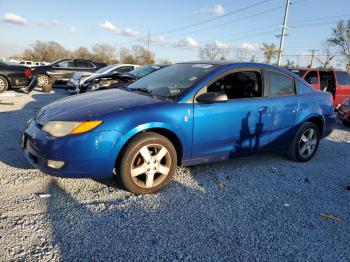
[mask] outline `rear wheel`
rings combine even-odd
[[[41,87],[43,91],[48,93],[49,92],[52,90],[52,82],[51,78],[47,75],[43,74],[39,74],[37,77],[38,84],[37,84],[40,89]]]
[[[319,131],[316,125],[310,122],[305,122],[298,130],[291,146],[289,150],[288,154],[290,158],[297,161],[304,162],[309,161],[315,154],[319,145],[320,135]]]
[[[125,188],[133,193],[140,194],[154,193],[166,186],[174,175],[177,163],[177,156],[176,151],[172,143],[166,138],[156,133],[149,132],[139,135],[132,140],[127,147],[122,157],[120,164],[120,179]]]
[[[2,76],[0,76],[0,93],[1,93],[5,92],[8,88],[8,82],[6,78]]]

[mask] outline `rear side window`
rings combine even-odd
[[[286,95],[291,95],[295,94],[295,90],[293,80],[293,78],[276,72],[269,71],[268,74],[270,90],[270,92],[272,96]]]
[[[341,71],[337,71],[335,72],[336,76],[337,82],[339,85],[350,85],[350,77],[348,73],[346,72]]]
[[[123,66],[125,67],[120,67],[114,70],[113,69],[113,73],[118,73],[116,72],[123,73],[124,73],[132,71],[134,68],[133,66]]]
[[[86,61],[75,61],[75,67],[80,68],[93,68],[94,66],[90,63]]]
[[[309,71],[305,77],[305,81],[309,83],[310,84],[317,84],[318,82],[318,76],[317,71],[310,71],[310,73]]]

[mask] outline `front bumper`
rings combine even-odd
[[[67,91],[70,93],[76,94],[79,93],[80,87],[80,85],[78,81],[74,82],[72,81],[68,81],[66,85],[67,87]]]
[[[55,138],[44,132],[36,125],[35,121],[31,121],[25,130],[21,133],[21,145],[24,151],[25,156],[30,163],[41,171],[50,175],[69,178],[75,178],[108,177],[112,176],[112,172],[115,165],[116,158],[115,151],[115,146],[122,136],[120,132],[116,131],[92,131],[84,134],[76,135],[70,135],[59,138]],[[54,169],[47,166],[47,160],[64,161],[64,166],[60,169]]]

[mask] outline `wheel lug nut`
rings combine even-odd
[[[156,163],[156,161],[155,159],[153,163]]]
[[[154,167],[153,170],[156,170],[156,167]]]
[[[150,165],[150,162],[148,160],[147,164]]]
[[[148,167],[147,171],[149,172],[150,170]]]

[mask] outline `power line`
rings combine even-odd
[[[250,18],[258,16],[264,14],[272,12],[279,9],[283,8],[285,6],[280,6],[273,8],[260,12],[247,16],[232,20],[228,21],[227,22],[215,25],[200,29],[189,32],[184,33],[173,36],[174,37],[182,36],[186,35],[200,32],[223,26],[236,22],[242,21]]]
[[[169,30],[158,33],[161,34],[166,34],[181,30],[196,26],[203,24],[220,19],[246,10],[263,4],[272,0],[264,0],[256,3],[251,4],[242,8],[235,10],[220,16],[214,18],[203,20],[199,22],[193,23],[186,26],[183,26]]]

